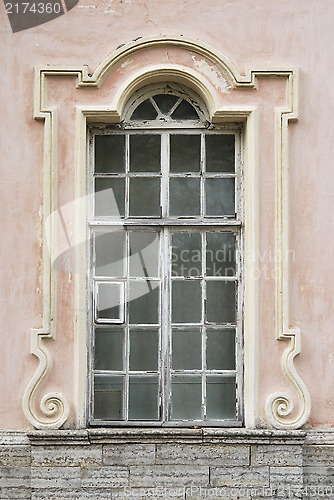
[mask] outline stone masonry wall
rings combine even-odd
[[[92,429],[85,431],[37,431],[26,434],[18,432],[0,432],[0,499],[66,499],[70,500],[83,499],[171,499],[196,500],[205,498],[234,500],[246,498],[261,499],[304,498],[325,499],[334,498],[334,432],[311,432],[257,431],[210,429],[128,429],[97,430]]]

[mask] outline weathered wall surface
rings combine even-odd
[[[316,498],[334,499],[333,468],[327,465],[334,460],[333,433],[321,434],[297,432],[292,433],[263,431],[244,432],[192,430],[170,432],[156,431],[137,432],[133,431],[122,432],[79,431],[36,432],[29,435],[14,433],[1,435],[0,461],[1,467],[0,484],[0,498],[7,499],[91,499],[137,498],[142,500],[150,498],[194,500],[205,498],[237,500],[243,498],[263,499]]]
[[[33,86],[35,65],[88,66],[90,73],[120,45],[140,37],[170,34],[197,39],[225,55],[238,69],[241,74],[248,68],[283,67],[298,67],[300,71],[299,100],[299,121],[290,125],[290,181],[289,236],[293,257],[290,262],[290,326],[302,328],[302,353],[297,362],[297,367],[311,394],[313,408],[309,425],[313,427],[333,427],[334,372],[333,368],[334,340],[332,333],[334,284],[332,279],[333,255],[333,213],[332,209],[334,185],[332,150],[333,125],[332,72],[330,53],[333,42],[333,10],[331,0],[235,1],[224,0],[194,1],[80,0],[79,4],[67,14],[41,26],[13,34],[2,3],[0,7],[1,23],[1,97],[2,105],[1,122],[2,178],[1,187],[1,305],[0,346],[2,371],[1,386],[0,428],[23,429],[29,427],[21,409],[22,395],[37,366],[37,362],[30,353],[30,329],[42,327],[43,304],[41,215],[42,211],[43,151],[43,123],[33,119]],[[47,342],[55,358],[53,369],[43,390],[63,390],[71,403],[71,426],[75,420],[75,389],[73,385],[75,365],[73,322],[70,311],[73,298],[71,281],[65,275],[60,283],[58,311],[61,315],[57,343]],[[260,290],[259,416],[264,419],[264,402],[269,393],[287,387],[280,368],[280,359],[284,346],[275,340],[275,325],[272,301],[267,302],[274,289],[272,280],[263,273]],[[260,182],[262,194],[260,210],[271,210],[274,193],[266,190],[273,173],[265,170],[263,158]],[[69,126],[60,130],[64,146],[58,159],[67,158],[69,170],[74,132]],[[74,198],[64,170],[60,176],[59,193],[63,203]],[[67,83],[58,82],[57,93],[63,91],[62,108],[66,114]],[[269,235],[262,232],[260,247],[264,252],[268,247]],[[208,466],[203,461],[203,484],[208,485]],[[262,261],[270,274],[272,264],[267,254]]]

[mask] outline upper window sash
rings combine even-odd
[[[96,193],[91,219],[92,223],[109,222],[143,223],[163,225],[171,223],[179,224],[198,221],[205,224],[238,224],[242,223],[241,182],[241,129],[236,127],[225,130],[197,131],[190,130],[184,131],[167,130],[156,132],[108,130],[92,128],[91,147],[90,152],[94,165],[92,190]],[[230,157],[228,160],[224,159],[224,147]]]

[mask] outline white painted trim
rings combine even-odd
[[[223,55],[204,44],[182,37],[159,36],[152,38],[142,38],[116,50],[101,63],[90,76],[87,66],[75,67],[48,66],[36,68],[34,118],[45,120],[44,152],[43,223],[54,207],[56,178],[51,177],[56,165],[55,109],[47,107],[47,77],[64,75],[77,77],[77,88],[101,87],[104,78],[117,63],[137,52],[152,47],[176,47],[205,57],[220,70],[232,88],[256,88],[258,78],[275,76],[287,78],[287,109],[278,110],[276,127],[278,148],[276,165],[277,185],[276,253],[284,257],[277,262],[278,276],[276,294],[277,316],[277,339],[290,341],[282,358],[283,371],[298,397],[300,410],[295,417],[290,417],[293,403],[287,395],[275,393],[269,396],[266,405],[267,418],[272,425],[279,428],[295,429],[302,426],[309,418],[311,403],[308,390],[294,368],[294,359],[300,352],[301,332],[289,328],[288,320],[289,276],[284,256],[288,246],[288,169],[287,138],[289,121],[298,118],[298,74],[295,68],[272,68],[248,69],[243,76]],[[247,166],[245,186],[246,190],[246,238],[245,243],[247,251],[253,250],[256,256],[258,233],[256,222],[257,207],[257,110],[229,107],[220,109],[215,98],[216,94],[203,74],[181,66],[153,65],[149,70],[140,71],[121,87],[114,101],[109,107],[77,108],[76,143],[76,170],[77,194],[84,197],[86,182],[86,155],[85,151],[86,133],[86,122],[94,120],[117,123],[126,101],[139,86],[170,79],[186,84],[200,95],[206,103],[213,123],[241,119],[246,120],[246,145],[245,160]],[[45,417],[41,418],[35,410],[35,400],[38,387],[46,377],[51,366],[51,359],[43,343],[44,338],[54,339],[55,329],[53,318],[55,311],[55,274],[52,268],[44,244],[43,251],[43,328],[32,330],[32,352],[39,360],[39,366],[27,387],[23,399],[23,410],[29,422],[37,428],[58,428],[67,420],[69,413],[68,403],[62,394],[51,394],[42,398],[42,411]],[[245,276],[245,374],[246,427],[254,427],[257,423],[257,347],[258,311],[257,286],[252,277],[252,270],[258,264],[254,261],[246,263]],[[85,308],[86,298],[86,280],[80,272],[76,282],[76,304],[77,308],[75,342],[75,362],[77,425],[85,426],[85,413],[84,406],[87,369],[86,364],[86,339],[81,333],[87,329]],[[85,231],[78,221],[78,231],[82,236]],[[86,259],[82,254],[80,260],[82,266]],[[51,401],[52,411],[46,407]],[[50,228],[52,239],[55,229]]]
[[[43,342],[44,338],[54,339],[56,330],[54,321],[56,308],[55,297],[55,274],[50,262],[50,258],[45,240],[49,239],[51,246],[56,234],[56,229],[50,225],[46,225],[45,221],[56,205],[56,190],[52,188],[56,174],[54,169],[57,164],[56,151],[56,110],[54,109],[45,115],[44,142],[44,164],[43,187],[43,242],[43,329],[31,329],[31,353],[37,357],[40,364],[25,390],[22,403],[24,413],[28,421],[35,427],[39,429],[56,429],[62,426],[69,416],[69,406],[67,400],[61,393],[55,392],[44,395],[40,403],[40,412],[36,411],[35,400],[37,390],[50,371],[52,362],[50,354]]]
[[[254,273],[258,268],[258,241],[259,237],[258,218],[258,174],[257,170],[258,160],[258,120],[258,112],[255,108],[249,110],[244,140],[244,198],[245,216],[244,239],[245,243],[244,283],[245,288],[244,295],[244,390],[245,412],[245,428],[253,428],[257,426],[258,407],[258,332],[259,318],[258,279],[254,279]]]

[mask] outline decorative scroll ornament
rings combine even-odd
[[[56,271],[53,267],[52,251],[56,246],[57,231],[53,219],[50,215],[56,209],[56,184],[53,180],[53,174],[56,170],[56,134],[53,116],[54,112],[46,112],[40,108],[40,118],[45,119],[44,168],[43,191],[43,253],[42,257],[43,275],[43,329],[31,329],[31,353],[39,359],[39,366],[25,389],[22,402],[23,411],[28,421],[37,429],[58,429],[65,423],[68,418],[70,410],[66,399],[61,393],[53,392],[44,395],[41,399],[38,411],[36,400],[39,389],[49,373],[52,365],[52,358],[44,343],[45,339],[55,340],[56,328],[54,317],[56,294],[55,290],[57,278]]]
[[[288,174],[288,125],[290,120],[297,120],[297,82],[290,77],[290,86],[294,91],[290,90],[290,110],[282,112],[279,122],[277,142],[279,148],[276,166],[276,197],[277,201],[276,222],[276,252],[279,257],[276,264],[276,298],[277,340],[290,341],[282,356],[282,368],[286,378],[296,393],[299,401],[299,410],[293,417],[294,405],[291,396],[285,393],[273,393],[267,399],[265,407],[266,415],[270,423],[278,429],[297,429],[301,427],[308,421],[311,410],[311,399],[308,389],[296,370],[294,363],[295,357],[301,353],[301,332],[297,329],[293,329],[288,327],[289,309],[289,277],[287,256],[289,248],[288,239],[288,223],[289,219],[288,196],[289,191]]]
[[[279,429],[297,429],[301,427],[308,421],[311,409],[311,400],[309,392],[306,386],[298,374],[294,366],[294,358],[300,353],[301,347],[301,333],[296,331],[293,335],[289,335],[290,339],[290,343],[284,352],[282,360],[282,367],[285,375],[291,385],[295,390],[297,394],[299,402],[299,410],[295,416],[289,417],[293,414],[294,408],[294,402],[288,394],[273,393],[267,398],[265,410],[268,419],[273,426]],[[284,336],[285,340],[288,335]]]
[[[57,429],[61,427],[67,419],[69,415],[69,406],[65,397],[60,393],[55,392],[46,394],[41,400],[40,405],[40,412],[36,412],[35,401],[36,394],[38,389],[50,370],[51,366],[51,358],[49,353],[42,341],[45,338],[52,338],[51,335],[45,332],[43,333],[39,330],[32,330],[31,337],[31,353],[37,357],[39,361],[39,365],[32,379],[26,388],[23,398],[23,410],[27,419],[35,428],[42,429]]]

